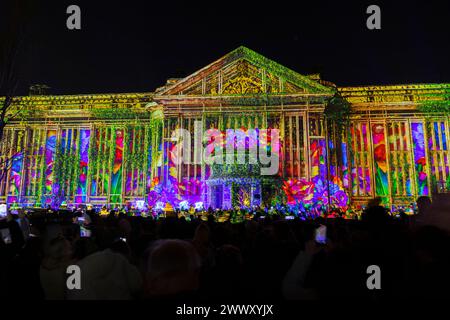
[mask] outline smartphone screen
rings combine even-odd
[[[315,240],[317,243],[324,244],[326,243],[326,234],[327,229],[325,225],[320,225],[315,231]]]
[[[91,231],[81,226],[80,229],[80,237],[91,237]]]
[[[1,228],[0,233],[5,244],[10,244],[12,242],[10,234],[9,228],[4,228],[6,229],[2,229]]]

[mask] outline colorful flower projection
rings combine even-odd
[[[267,153],[273,150],[280,150],[280,140],[272,141],[271,128],[264,130],[260,130],[259,128],[249,129],[243,126],[237,129],[229,129],[220,131],[217,129],[212,129],[211,135],[207,141],[206,152],[213,155],[220,150],[224,151],[241,149],[246,150],[253,149],[258,147],[262,150],[265,149]],[[220,139],[215,139],[214,136],[215,132],[220,133]]]
[[[326,160],[325,162],[326,156],[326,152],[325,139],[312,139],[310,145],[311,169],[311,174],[313,182],[320,180],[322,180],[326,177],[327,173]]]
[[[181,199],[180,192],[185,191],[185,186],[178,181],[177,165],[175,164],[176,152],[175,144],[168,142],[164,142],[163,146],[164,154],[164,162],[163,177],[154,177],[151,182],[149,190],[148,200],[149,206],[154,206],[158,202],[169,203],[174,206],[178,206]]]
[[[352,142],[350,150],[352,155],[351,160],[351,178],[352,194],[355,196],[364,196],[371,195],[371,170],[368,165],[369,159],[368,161],[369,147],[369,127],[367,123],[358,124],[356,124],[351,126],[350,130]]]
[[[348,188],[349,186],[349,176],[348,159],[348,155],[347,153],[348,151],[346,142],[342,142],[341,144],[342,156],[342,166],[343,184],[344,188]]]
[[[116,130],[115,147],[114,160],[112,173],[111,180],[111,202],[115,203],[116,202],[120,202],[122,189],[122,168],[123,156],[124,138],[124,134],[123,130]]]
[[[125,178],[125,195],[128,196],[142,194],[143,189],[142,183],[144,179],[145,165],[148,170],[150,162],[146,162],[146,152],[150,152],[150,148],[148,144],[149,141],[145,139],[145,128],[141,127],[136,127],[127,129],[127,149],[125,157],[127,162],[124,162]]]
[[[313,139],[310,146],[311,154],[311,169],[312,177],[310,181],[303,179],[292,179],[285,181],[282,188],[286,195],[288,204],[293,205],[300,204],[305,208],[312,208],[330,205],[338,207],[344,210],[348,207],[348,196],[345,191],[342,181],[338,176],[331,176],[329,181],[327,181],[326,154],[325,139]]]
[[[12,158],[12,160],[10,172],[10,184],[9,197],[8,202],[16,202],[18,201],[18,197],[20,193],[21,176],[23,165],[23,154],[24,153],[20,152],[15,154]]]
[[[88,166],[89,160],[89,149],[90,133],[91,133],[89,129],[80,129],[80,143],[79,147],[80,159],[80,174],[77,189],[77,195],[75,198],[75,203],[86,203],[87,185]]]
[[[429,193],[427,184],[427,180],[426,165],[427,165],[426,158],[425,146],[424,131],[424,127],[423,123],[412,123],[411,126],[413,144],[414,158],[415,165],[417,174],[416,178],[418,191],[418,195],[428,195]]]
[[[48,130],[47,133],[46,145],[45,154],[45,187],[44,192],[45,204],[51,204],[52,200],[51,196],[53,193],[54,182],[53,171],[54,158],[56,149],[57,135],[57,130]]]
[[[339,178],[337,167],[330,166],[327,171],[325,138],[314,138],[310,140],[311,180],[293,179],[285,181],[282,188],[286,195],[288,203],[294,205],[301,204],[310,208],[329,205],[346,209],[349,202],[348,196],[345,191],[353,182],[365,188],[364,192],[369,194],[371,177],[368,167],[358,168],[359,172],[352,171],[352,179],[349,179],[349,167],[354,167],[353,160],[365,164],[365,160],[357,157],[367,157],[372,153],[374,169],[375,195],[386,198],[391,190],[388,181],[388,166],[386,138],[393,134],[380,123],[371,124],[365,123],[358,126],[351,126],[352,142],[351,149],[356,151],[356,157],[347,158],[349,145],[343,141],[340,146],[342,153],[341,171],[343,179]],[[201,201],[206,183],[198,178],[184,178],[179,182],[176,161],[175,144],[166,141],[162,144],[153,143],[148,148],[148,202],[152,207],[158,202],[169,203],[176,207],[182,200],[192,204]],[[433,151],[447,148],[444,123],[436,122],[431,125],[432,134],[429,140],[425,140],[426,130],[425,124],[421,122],[412,122],[410,127],[417,191],[417,195],[429,195],[427,158],[426,147]],[[43,176],[42,187],[38,197],[42,196],[43,204],[52,204],[52,194],[57,194],[58,183],[55,179],[54,167],[56,152],[57,130],[46,130],[44,162],[42,168]],[[72,145],[79,158],[79,169],[76,184],[75,203],[86,203],[90,140],[94,132],[98,142],[99,134],[87,129],[79,129],[78,141]],[[124,129],[114,129],[113,133],[112,160],[112,171],[103,173],[105,179],[111,179],[111,203],[121,202],[122,197],[122,181],[124,142]],[[22,180],[23,160],[24,156],[22,152],[17,152],[12,161],[9,187],[8,202],[18,201]],[[250,148],[256,145],[270,151],[271,145],[270,137],[259,136],[259,139],[226,140],[214,148],[223,148],[228,143],[246,143],[240,147]],[[135,181],[126,180],[126,191],[134,187]],[[248,196],[240,192],[241,203],[248,202]],[[62,138],[70,139],[71,135],[62,131]],[[406,127],[399,133],[406,138]],[[152,151],[158,157],[152,160]],[[337,146],[330,143],[330,150]],[[370,137],[373,145],[370,151]],[[92,180],[93,190],[97,188]],[[365,175],[361,170],[368,170]],[[67,145],[72,147],[70,140]],[[447,157],[442,160],[447,163]],[[157,170],[152,170],[155,164]],[[134,148],[131,143],[129,149]]]
[[[393,196],[401,195],[405,195],[409,196],[412,195],[410,172],[410,162],[407,156],[401,151],[405,150],[409,150],[409,138],[407,134],[407,123],[402,121],[397,121],[387,126],[387,131],[390,171],[390,184],[391,186],[390,191]]]
[[[429,160],[431,165],[430,168],[431,173],[430,177],[433,186],[438,188],[438,190],[444,187],[444,183],[447,187],[450,187],[450,182],[449,169],[447,165],[448,159],[447,152],[441,152],[443,151],[447,151],[447,139],[445,131],[445,123],[441,121],[429,124],[427,131],[428,141],[428,149],[430,152]]]
[[[389,190],[387,168],[386,153],[385,134],[385,130],[384,125],[380,124],[373,124],[372,127],[373,152],[375,172],[375,189],[376,195],[381,196],[389,196]]]
[[[342,184],[342,180],[335,176],[329,181],[329,185],[327,185],[326,180],[316,179],[316,183],[303,179],[291,179],[287,181],[284,181],[282,188],[286,195],[288,204],[292,205],[301,204],[306,208],[314,208],[329,204],[334,207],[338,207],[344,210],[347,210],[349,198]],[[328,191],[330,195],[328,198]]]

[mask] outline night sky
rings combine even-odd
[[[427,83],[450,82],[450,1],[393,1],[385,3],[374,1],[345,2],[337,1],[276,1],[248,3],[242,1],[210,1],[206,3],[163,1],[118,1],[76,0],[36,1],[27,11],[25,29],[18,62],[20,68],[18,94],[27,94],[30,83],[48,84],[51,94],[103,93],[112,92],[149,92],[164,84],[167,78],[186,76],[241,45],[245,46],[302,74],[321,72],[323,78],[340,86],[376,84]],[[66,28],[66,8],[71,4],[80,5],[82,12],[82,31],[71,31]],[[371,31],[366,28],[366,7],[371,4],[379,4],[382,14],[382,29]],[[11,22],[19,21],[11,13],[11,0],[2,0],[1,37],[10,37]]]

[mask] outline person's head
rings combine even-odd
[[[11,213],[9,211],[7,215],[6,219],[7,217],[7,222],[9,222],[15,220],[15,216]]]
[[[370,206],[366,209],[364,215],[363,213],[362,219],[368,226],[375,227],[385,226],[389,221],[390,217],[385,208],[381,206],[377,205],[378,206]]]
[[[209,233],[209,228],[206,224],[202,223],[200,224],[199,224],[195,231],[195,233],[193,241],[198,244],[207,245],[209,242],[209,237],[210,231]]]
[[[124,236],[126,236],[130,234],[132,230],[131,224],[130,223],[126,218],[122,217],[121,218],[118,223],[118,227],[120,231],[120,233]]]
[[[121,254],[128,259],[130,259],[131,255],[131,253],[129,245],[127,243],[125,238],[119,238],[111,244],[109,248],[114,252]]]
[[[228,270],[227,272],[234,269],[239,270],[243,263],[242,255],[240,249],[232,245],[227,244],[220,247],[217,251],[217,257],[216,262],[218,267],[222,270]]]
[[[97,247],[94,241],[90,238],[84,237],[85,238],[80,238],[75,241],[74,244],[74,250],[73,255],[76,260],[80,260],[93,253],[97,250]]]
[[[380,197],[376,197],[374,198],[370,200],[369,199],[368,206],[369,208],[372,207],[380,206],[382,202],[382,198]]]
[[[70,242],[62,236],[58,236],[48,242],[44,247],[44,257],[49,261],[53,263],[62,263],[67,261],[71,258],[72,254],[72,248]]]
[[[418,213],[422,215],[427,213],[431,207],[432,204],[431,201],[430,197],[426,196],[421,196],[417,199],[417,203]]]
[[[162,296],[194,291],[198,288],[199,282],[199,270],[201,266],[200,259],[193,245],[187,241],[167,239],[168,240],[160,240],[154,243],[150,250],[147,262],[146,277],[146,290],[148,295],[153,296]]]

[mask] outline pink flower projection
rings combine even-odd
[[[115,156],[114,161],[113,174],[116,174],[120,169],[122,164],[123,154],[123,131],[121,130],[117,130],[116,133],[116,143]]]

